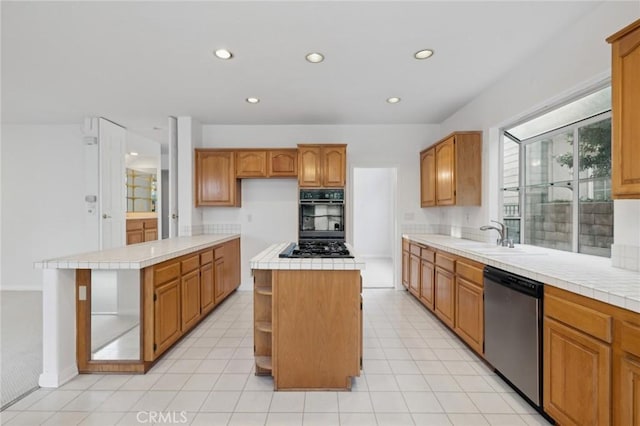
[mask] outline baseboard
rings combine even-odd
[[[65,384],[78,375],[77,367],[74,365],[68,367],[63,370],[58,374],[50,373],[43,373],[40,375],[38,383],[40,387],[47,388],[57,388]]]

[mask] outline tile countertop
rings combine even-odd
[[[354,254],[354,258],[279,258],[278,255],[291,243],[281,243],[272,245],[255,256],[250,261],[250,269],[272,270],[276,269],[281,270],[360,270],[365,269],[365,263]],[[351,246],[347,245],[348,248],[353,255],[353,250]]]
[[[40,269],[140,269],[174,258],[191,253],[240,237],[240,234],[215,234],[173,238],[153,241],[116,248],[85,253],[35,262],[34,267]]]
[[[498,247],[496,245],[442,235],[424,234],[406,234],[402,236],[414,242],[425,244],[443,251],[458,255],[510,272],[520,275],[581,295],[640,313],[640,272],[611,267],[611,259],[602,257],[575,253],[527,245],[516,244],[515,248]]]

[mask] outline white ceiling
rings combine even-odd
[[[84,116],[103,116],[147,135],[154,126],[165,128],[168,116],[192,116],[206,124],[323,124],[440,123],[528,56],[532,54],[601,2],[590,1],[564,2],[515,1],[507,2],[357,1],[235,2],[2,2],[2,122],[7,123],[81,123]],[[221,46],[230,49],[236,55],[231,61],[220,61],[211,52]],[[303,57],[312,50],[324,53],[327,59],[321,64],[309,64]],[[413,52],[425,48],[436,50],[431,60],[413,60]],[[384,102],[390,96],[402,97],[401,103],[393,105]],[[257,106],[246,103],[245,98],[255,96],[262,100]]]

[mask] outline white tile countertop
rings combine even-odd
[[[543,283],[636,312],[640,313],[640,272],[611,267],[611,259],[602,257],[575,253],[527,245],[516,244],[515,248],[501,247],[491,244],[434,234],[406,234],[402,236],[414,242],[424,244],[440,250],[465,257],[503,270],[539,281]]]
[[[40,269],[140,269],[174,258],[191,253],[240,237],[240,234],[216,234],[214,235],[202,235],[187,237],[180,237],[153,241],[116,248],[85,253],[35,262],[34,267]]]
[[[272,245],[255,256],[250,261],[250,269],[273,270],[275,269],[280,270],[361,270],[365,269],[365,263],[355,255],[351,246],[347,245],[348,249],[356,257],[352,258],[278,258],[279,254],[291,243],[281,243]]]

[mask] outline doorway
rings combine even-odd
[[[393,261],[393,241],[395,217],[395,194],[397,170],[393,168],[353,168],[353,233],[354,251],[366,262],[366,269],[362,271],[363,286],[370,288],[389,288],[394,286]]]

